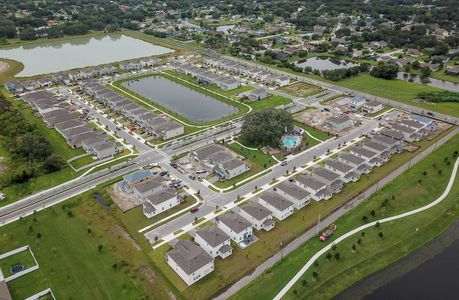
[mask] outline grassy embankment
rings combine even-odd
[[[455,184],[447,199],[440,204],[422,213],[367,229],[364,235],[358,234],[339,244],[335,250],[330,251],[331,259],[325,255],[318,259],[318,264],[309,269],[299,282],[287,294],[286,299],[330,299],[341,291],[359,280],[407,255],[441,233],[459,216],[459,205],[457,199],[459,192],[459,185]],[[407,171],[394,181],[380,190],[369,199],[340,218],[335,222],[338,226],[337,236],[363,224],[363,215],[371,221],[398,214],[424,205],[436,199],[443,191],[449,179],[455,158],[453,152],[458,150],[459,135],[454,138]],[[325,245],[315,238],[308,241],[277,264],[265,272],[235,295],[232,299],[259,299],[272,298],[294,275],[315,252]],[[335,237],[326,243],[332,243]],[[317,277],[313,277],[313,272],[317,273]],[[381,231],[384,237],[378,236]],[[339,252],[339,258],[334,257]]]
[[[7,283],[14,299],[23,299],[47,288],[51,288],[58,299],[147,299],[167,299],[170,295],[166,289],[165,284],[155,272],[150,260],[139,245],[125,230],[123,225],[114,210],[117,210],[102,186],[93,191],[83,194],[52,208],[37,213],[31,216],[0,228],[0,249],[7,251],[28,244],[34,253],[41,269]],[[102,206],[92,197],[95,192],[100,193],[109,205],[108,209]]]
[[[347,184],[341,193],[336,195],[328,201],[315,202],[296,212],[288,218],[280,222],[276,222],[276,227],[268,232],[261,231],[254,233],[260,240],[242,251],[237,245],[233,244],[233,254],[224,260],[219,259],[215,260],[215,271],[211,274],[189,288],[164,261],[164,256],[170,247],[166,245],[155,250],[150,254],[158,268],[173,286],[177,287],[183,297],[195,299],[205,299],[214,296],[216,292],[224,289],[245,275],[251,273],[260,264],[279,251],[279,245],[282,240],[284,245],[291,241],[316,224],[319,213],[324,218],[337,208],[354,198],[411,159],[418,153],[405,153],[394,155],[389,162],[374,170],[371,174],[362,176],[358,182]],[[436,141],[439,137],[431,142],[423,141],[418,144],[424,149]],[[245,299],[264,299],[267,297],[252,297],[248,294]]]

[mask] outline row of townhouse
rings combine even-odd
[[[15,94],[19,94],[23,93],[27,91],[34,91],[38,89],[45,88],[43,89],[56,85],[64,84],[68,86],[72,85],[72,83],[76,81],[109,75],[117,72],[117,70],[114,66],[108,65],[109,66],[104,66],[79,70],[75,70],[67,72],[62,72],[53,74],[34,80],[31,79],[22,81],[15,80],[7,82],[4,85],[5,89],[11,93]]]
[[[142,58],[119,63],[119,68],[124,71],[128,71],[139,70],[151,67],[157,66],[161,64],[161,60],[160,60],[156,58],[149,57],[145,57],[147,58]]]
[[[410,115],[408,119],[399,120],[392,124],[391,128],[382,132],[387,135],[394,138],[403,140],[409,142],[419,141],[426,136],[432,131],[436,129],[436,123],[432,119],[419,115]]]
[[[184,134],[184,126],[176,121],[169,118],[164,115],[158,115],[138,104],[106,87],[94,80],[82,84],[81,86],[82,90],[104,106],[125,116],[138,126],[142,128],[152,136],[166,140]]]
[[[240,82],[232,77],[220,75],[205,68],[201,68],[187,63],[172,63],[171,68],[178,73],[182,73],[193,77],[197,79],[200,83],[205,84],[214,84],[220,88],[225,91],[235,89],[240,86]]]
[[[123,180],[117,183],[120,189],[130,194],[138,200],[142,206],[144,215],[148,218],[151,218],[172,208],[180,204],[181,203],[181,199],[176,190],[168,186],[166,179],[160,176],[154,175],[149,171],[141,169],[123,176]]]
[[[189,153],[190,158],[195,161],[199,162],[206,166],[211,170],[222,180],[229,180],[246,172],[251,169],[251,165],[245,162],[240,159],[232,152],[231,152],[220,145],[212,144],[202,148]]]
[[[273,73],[257,67],[249,67],[235,62],[227,59],[222,59],[208,58],[203,60],[203,62],[205,65],[232,73],[236,75],[245,77],[270,85],[276,85],[282,87],[290,84],[290,78],[288,77]]]
[[[108,141],[105,136],[101,134],[82,120],[82,116],[69,110],[66,106],[62,105],[62,100],[57,99],[55,96],[47,91],[38,91],[23,95],[23,100],[41,115],[44,122],[49,128],[53,128],[61,134],[69,145],[73,148],[78,148],[82,147],[87,152],[95,156],[99,159],[103,159],[113,157],[118,151],[115,143]]]

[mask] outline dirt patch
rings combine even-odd
[[[119,208],[123,213],[140,205],[141,204],[139,200],[131,194],[127,193],[121,189],[118,185],[119,184],[114,184],[111,189],[108,190],[108,192],[111,197],[113,201]]]
[[[283,87],[281,90],[291,95],[298,97],[302,97],[320,92],[320,88],[317,87],[312,85],[300,82],[298,82],[291,85]]]
[[[9,68],[9,64],[3,61],[0,61],[0,73],[6,72]]]

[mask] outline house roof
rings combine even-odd
[[[385,135],[377,135],[373,137],[373,141],[383,144],[388,145],[386,146],[391,146],[395,145],[399,143],[399,141],[395,139]],[[401,135],[401,134],[396,132],[398,134],[400,134],[402,137],[403,139],[403,135]],[[383,133],[386,134],[386,132]]]
[[[111,142],[107,141],[105,141],[101,143],[98,143],[93,146],[94,150],[98,151],[102,151],[110,148],[114,148],[115,146],[115,144]]]
[[[250,223],[238,214],[229,214],[231,215],[226,215],[219,218],[219,221],[227,226],[232,230],[237,233],[239,233],[247,229],[248,228],[252,227],[251,223]]]
[[[194,153],[197,157],[200,160],[205,159],[212,154],[216,152],[221,151],[223,150],[221,146],[215,144],[211,144],[211,145],[204,147],[195,151],[194,152]]]
[[[341,116],[333,116],[327,119],[327,122],[335,124],[342,124],[347,122],[351,119],[348,117],[343,115]]]
[[[325,165],[329,166],[332,168],[340,171],[346,173],[354,169],[350,166],[340,161],[332,159],[328,159],[325,161]]]
[[[364,149],[360,147],[353,147],[352,146],[351,151],[360,155],[367,158],[373,158],[376,154],[375,152],[365,149]]]
[[[222,167],[227,170],[233,170],[240,167],[244,165],[246,165],[247,164],[238,159],[234,158],[230,160],[223,163],[222,162]]]
[[[317,167],[311,172],[317,176],[330,182],[334,181],[340,178],[340,175],[333,172],[329,170],[322,167]]]
[[[173,260],[185,273],[189,275],[191,274],[213,261],[213,258],[208,254],[200,247],[194,244],[188,240],[180,240],[168,253],[169,258]]]
[[[141,169],[131,173],[124,176],[123,175],[123,179],[129,183],[132,183],[146,178],[152,175],[150,171],[142,169]]]
[[[282,191],[298,200],[301,200],[308,197],[310,194],[309,192],[295,184],[290,182],[289,182],[284,181],[275,186],[277,189]]]
[[[372,141],[367,142],[363,143],[363,146],[370,148],[371,151],[375,150],[379,152],[385,151],[387,148],[387,147],[379,143]]]
[[[380,104],[382,103],[373,100],[371,101],[370,101],[364,104],[365,106],[375,108],[373,107],[377,107],[383,104]]]
[[[177,193],[175,189],[170,188],[166,188],[161,190],[154,193],[146,198],[146,202],[147,201],[154,206],[158,205],[171,199],[177,196]],[[161,178],[163,177],[158,177]]]
[[[297,178],[297,180],[298,182],[305,186],[310,188],[314,190],[317,190],[322,188],[327,185],[322,182],[314,178],[313,178],[309,175],[302,175]]]
[[[244,211],[248,214],[253,217],[257,220],[262,220],[266,218],[271,215],[272,215],[272,212],[261,205],[257,203],[249,203],[239,208]]]
[[[358,165],[359,165],[365,162],[365,160],[361,158],[350,153],[343,153],[339,155],[340,159],[341,157],[342,159]]]
[[[259,198],[270,204],[280,211],[283,211],[287,209],[293,205],[294,204],[277,193],[275,192],[269,191],[262,193],[259,197]]]
[[[150,190],[152,190],[159,187],[163,185],[166,180],[162,177],[160,176],[156,176],[144,181],[140,182],[133,185],[133,189],[137,190],[140,193],[144,193]]]
[[[229,240],[230,239],[228,235],[227,235],[220,229],[216,226],[211,226],[213,227],[207,227],[197,231],[195,235],[198,235],[211,246],[214,247],[221,245],[224,242]]]

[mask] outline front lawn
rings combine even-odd
[[[256,100],[249,103],[248,103],[252,108],[255,111],[257,111],[269,108],[274,108],[279,106],[288,104],[292,102],[292,100],[278,95],[272,95],[268,97],[260,100]]]

